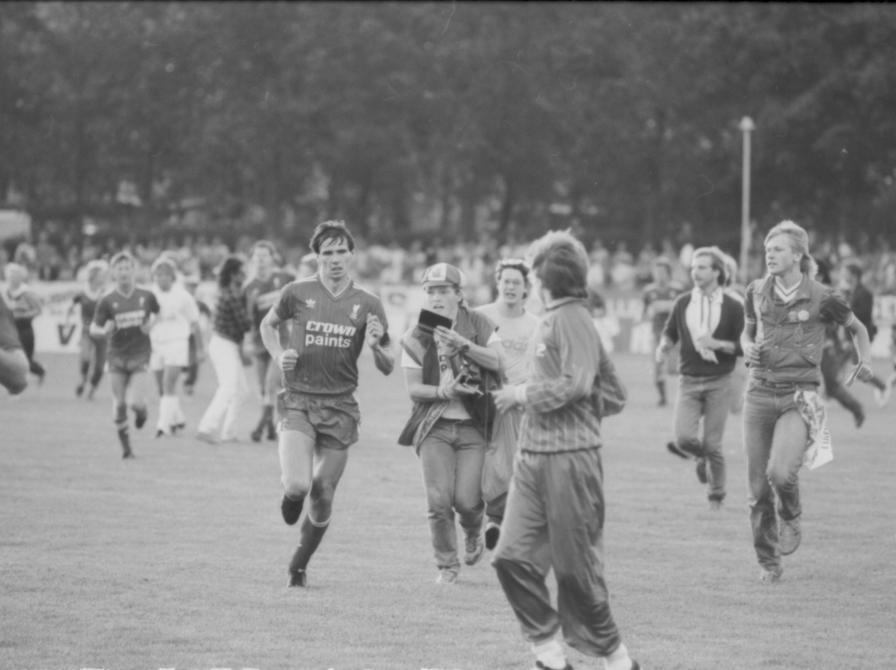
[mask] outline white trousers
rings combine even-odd
[[[208,347],[208,356],[217,377],[218,387],[198,426],[198,431],[215,435],[220,431],[220,438],[224,440],[235,439],[234,428],[239,410],[249,392],[248,381],[243,367],[238,344],[215,333],[211,337]]]

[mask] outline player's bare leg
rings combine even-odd
[[[127,397],[127,404],[133,410],[135,417],[135,427],[140,430],[145,423],[148,417],[148,413],[146,399],[146,393],[147,373],[141,369],[130,373],[128,381],[126,385]]]
[[[312,483],[309,499],[310,503],[301,527],[299,544],[290,563],[290,586],[305,586],[306,580],[305,573],[308,563],[319,545],[329,525],[336,488],[345,468],[348,456],[348,450],[317,447],[313,458],[314,466]]]
[[[113,418],[122,449],[122,458],[132,458],[133,454],[130,443],[126,399],[129,374],[122,371],[114,370],[109,372],[110,386],[113,396]]]
[[[301,513],[305,498],[311,490],[313,470],[314,438],[299,431],[293,430],[281,430],[279,440],[279,456],[281,468],[281,481],[284,491],[281,509],[284,520],[288,525],[295,525]]]

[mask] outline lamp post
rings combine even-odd
[[[751,132],[756,128],[753,120],[746,116],[740,120],[739,127],[743,135],[742,189],[741,228],[740,269],[741,281],[746,284],[748,268],[749,248],[751,240],[750,229],[750,170]]]

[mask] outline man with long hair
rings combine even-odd
[[[817,393],[821,379],[820,366],[827,324],[839,324],[849,332],[860,357],[854,375],[864,381],[872,377],[870,346],[867,330],[853,313],[842,295],[814,279],[816,272],[815,263],[809,253],[808,232],[789,219],[774,226],[765,237],[766,276],[750,283],[745,294],[745,325],[741,342],[749,373],[743,413],[743,430],[748,472],[750,512],[754,548],[761,568],[760,580],[766,584],[779,581],[783,572],[781,557],[794,553],[801,542],[801,504],[799,492],[799,469],[825,444],[826,418]]]

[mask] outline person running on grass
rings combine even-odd
[[[148,418],[145,393],[145,380],[151,354],[151,342],[148,334],[155,316],[159,311],[159,305],[152,291],[135,286],[136,261],[129,252],[120,252],[111,257],[110,266],[115,287],[101,298],[97,305],[90,332],[93,337],[108,338],[108,371],[114,402],[114,421],[121,446],[123,459],[132,458],[133,454],[130,441],[127,411],[129,405],[135,415],[135,427],[140,430]]]
[[[747,460],[750,517],[754,549],[761,569],[759,579],[766,584],[779,581],[783,572],[781,557],[794,553],[801,542],[801,506],[798,475],[808,449],[820,440],[827,422],[817,393],[821,378],[820,366],[826,326],[833,323],[845,326],[860,356],[854,375],[863,382],[871,379],[870,344],[865,326],[854,315],[844,297],[830,287],[815,280],[816,265],[809,253],[808,233],[793,221],[785,220],[773,227],[765,237],[765,258],[768,275],[749,284],[745,297],[745,326],[741,342],[749,373],[743,412],[743,437]]]
[[[691,255],[691,273],[694,289],[678,298],[666,323],[655,356],[658,364],[664,365],[667,353],[676,343],[680,343],[679,370],[679,391],[675,411],[675,441],[667,443],[667,448],[679,457],[696,459],[696,474],[700,483],[707,486],[710,510],[720,510],[726,495],[726,467],[722,443],[726,420],[729,412],[733,370],[741,352],[739,340],[744,324],[743,305],[725,291],[726,273],[724,255],[715,247],[700,247]],[[702,438],[699,432],[702,419]]]
[[[571,670],[558,634],[561,630],[567,642],[582,653],[604,660],[607,670],[639,670],[639,664],[630,657],[612,616],[603,571],[603,527],[605,510],[601,447],[601,414],[594,401],[596,379],[609,386],[613,368],[605,354],[586,302],[588,259],[584,246],[567,231],[551,231],[530,245],[533,290],[538,290],[546,310],[533,341],[534,356],[529,380],[522,385],[502,387],[493,394],[499,412],[521,404],[524,408],[519,444],[501,535],[492,562],[503,590],[534,653],[538,670]],[[545,579],[552,568],[558,584],[557,609],[553,607]]]
[[[530,343],[540,319],[525,308],[530,289],[529,270],[523,259],[507,258],[499,261],[494,272],[498,295],[495,301],[474,309],[486,316],[495,324],[500,342],[503,362],[502,366],[506,383],[516,385],[524,383],[528,377],[531,354]],[[496,416],[496,421],[483,468],[483,493],[486,503],[486,514],[485,545],[488,550],[494,550],[500,534],[500,525],[503,518],[522,417],[522,408],[513,408]]]
[[[446,263],[436,263],[425,270],[423,277],[424,303],[426,308],[446,318],[445,323],[433,329],[419,323],[402,336],[402,365],[407,389],[413,404],[412,413],[399,438],[399,444],[415,447],[422,469],[431,537],[439,584],[457,583],[460,567],[457,546],[456,514],[465,536],[464,563],[470,567],[479,561],[484,550],[483,527],[485,504],[482,498],[483,463],[494,417],[480,412],[484,370],[500,374],[502,361],[499,341],[493,323],[484,315],[465,307],[463,294],[464,276],[458,268]]]
[[[20,341],[12,313],[4,298],[0,295],[0,383],[11,395],[17,395],[26,389],[28,380],[28,360]]]
[[[104,373],[106,357],[106,340],[92,337],[89,332],[99,300],[106,291],[109,270],[108,263],[102,260],[91,260],[86,267],[85,285],[76,293],[66,314],[65,321],[67,325],[75,309],[79,307],[81,322],[81,332],[79,344],[79,382],[75,390],[76,396],[81,397],[88,385],[86,399],[92,400]]]
[[[156,437],[168,436],[185,427],[186,423],[177,392],[177,384],[181,372],[189,363],[189,344],[191,335],[195,336],[198,360],[202,360],[204,353],[198,329],[199,311],[195,300],[183,286],[176,282],[177,274],[175,262],[166,256],[161,256],[152,265],[151,272],[154,282],[153,290],[160,307],[160,312],[150,332],[152,347],[150,368],[154,373],[160,398],[157,425]]]
[[[291,273],[277,267],[277,254],[273,243],[266,240],[260,240],[253,245],[250,256],[250,262],[253,268],[253,275],[244,288],[249,312],[253,323],[252,336],[252,350],[261,397],[262,412],[258,423],[251,434],[251,439],[256,442],[260,441],[265,433],[268,440],[277,440],[274,419],[274,401],[281,388],[281,372],[270,356],[262,341],[259,329],[261,321],[278,299],[282,287],[296,279]]]
[[[279,432],[278,448],[284,493],[281,503],[281,514],[286,525],[296,525],[308,498],[309,503],[300,531],[299,542],[288,568],[288,585],[294,588],[307,586],[306,568],[329,526],[335,492],[347,462],[349,447],[359,440],[360,409],[354,395],[358,382],[358,360],[365,342],[372,352],[375,365],[384,376],[390,374],[394,366],[384,308],[379,298],[356,283],[351,275],[351,263],[355,245],[354,239],[343,221],[324,221],[315,228],[309,245],[317,257],[318,271],[316,275],[292,282],[282,289],[277,301],[260,323],[260,334],[265,347],[282,372],[285,386],[278,396]],[[280,329],[283,324],[289,325],[285,333]]]
[[[40,315],[43,309],[40,297],[27,283],[28,271],[26,267],[17,263],[8,263],[4,269],[5,278],[8,283],[6,294],[6,299],[12,311],[19,338],[29,362],[29,371],[38,378],[38,383],[42,384],[46,373],[45,369],[34,357],[36,341],[33,320]]]

